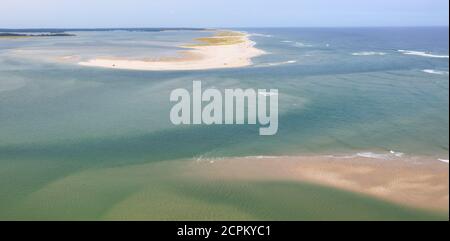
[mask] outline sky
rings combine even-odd
[[[448,26],[449,10],[449,0],[36,0],[0,0],[0,28],[88,28],[111,27],[335,27],[358,26]]]

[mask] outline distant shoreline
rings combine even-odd
[[[70,34],[62,32],[63,33],[53,33],[35,34],[24,34],[12,33],[8,33],[0,32],[0,37],[7,38],[18,38],[37,37],[60,37],[77,36],[74,34]]]
[[[71,29],[59,28],[27,28],[25,29],[0,29],[0,38],[16,38],[39,37],[61,37],[76,36],[76,35],[68,32],[97,32],[118,31],[141,32],[152,32],[175,31],[202,31],[211,30],[213,29],[197,28],[75,28]]]
[[[103,31],[133,31],[150,32],[173,31],[195,31],[212,30],[214,29],[200,28],[37,28],[11,29],[5,28],[0,30],[0,32],[7,33],[41,33],[45,32],[50,33],[73,32],[89,32],[96,31],[94,32]]]
[[[190,70],[199,70],[243,67],[252,65],[252,58],[265,54],[263,50],[258,49],[254,47],[255,43],[249,39],[249,34],[233,31],[217,31],[215,35],[211,37],[195,39],[200,43],[193,45],[179,46],[187,50],[181,52],[176,57],[148,61],[146,60],[132,60],[124,58],[96,58],[77,63],[80,65],[91,67],[134,70],[161,71]]]

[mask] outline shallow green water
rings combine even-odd
[[[15,220],[155,220],[446,220],[445,214],[435,214],[402,207],[363,196],[328,188],[307,184],[283,182],[244,182],[210,181],[194,178],[183,177],[179,175],[183,162],[169,162],[160,164],[150,164],[110,168],[92,169],[61,177],[36,188],[21,197],[19,203],[16,196],[11,203],[3,203],[1,211],[2,219]]]

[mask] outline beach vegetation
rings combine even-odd
[[[195,46],[212,46],[231,45],[243,43],[245,42],[245,34],[240,32],[228,31],[219,31],[221,32],[217,32],[214,36],[210,37],[199,38],[195,39],[197,41],[201,43],[197,44],[190,45],[190,47]]]

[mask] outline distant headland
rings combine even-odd
[[[75,34],[63,33],[65,32],[59,33],[52,33],[34,34],[28,34],[12,33],[8,33],[0,32],[0,37],[9,37],[13,38],[26,37],[59,37],[72,36],[76,36]]]
[[[16,29],[0,29],[0,33],[42,33],[46,32],[47,33],[58,33],[71,32],[75,32],[96,31],[94,32],[103,31],[130,31],[147,32],[151,32],[172,31],[170,30],[178,31],[182,30],[191,31],[196,31],[209,30],[211,29],[199,28],[38,28]]]
[[[53,28],[29,28],[27,29],[0,29],[0,37],[7,38],[12,38],[35,37],[59,37],[76,36],[75,34],[67,33],[68,32],[82,32],[115,31],[143,32],[151,32],[174,31],[200,31],[209,30],[211,29],[197,28],[69,28],[65,29]]]

